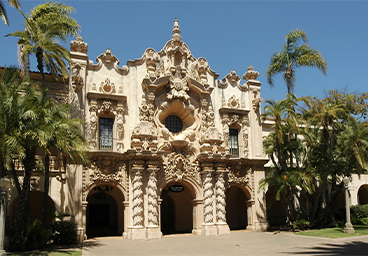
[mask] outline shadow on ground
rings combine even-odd
[[[368,255],[368,243],[364,242],[348,242],[350,243],[336,244],[328,244],[328,243],[321,246],[311,247],[313,248],[307,248],[301,252],[288,253],[290,254],[319,255]]]

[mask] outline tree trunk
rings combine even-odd
[[[23,179],[22,190],[19,195],[20,199],[18,207],[16,214],[16,220],[14,224],[14,228],[13,241],[15,244],[10,245],[21,250],[25,248],[27,240],[28,231],[28,227],[30,223],[30,201],[29,203],[30,195],[30,181],[32,172],[34,169],[36,164],[35,160],[36,148],[31,146],[31,147],[27,148],[25,157],[23,161],[24,169],[24,174]]]
[[[45,78],[44,71],[43,56],[43,52],[42,48],[38,47],[36,53],[37,63],[38,63],[37,67],[40,72],[42,81],[42,89],[44,90],[46,89]]]
[[[49,176],[50,178],[50,160],[49,155],[46,151],[45,156],[45,172],[44,191],[43,199],[42,218],[41,216],[42,223],[44,226],[46,225],[48,210],[49,205],[48,204],[49,182],[50,184]]]

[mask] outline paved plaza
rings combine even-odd
[[[230,235],[220,236],[196,236],[188,234],[164,236],[162,239],[150,240],[130,240],[117,237],[90,239],[84,243],[82,256],[119,255],[163,255],[177,256],[184,255],[204,255],[208,256],[225,255],[368,255],[368,236],[361,236],[346,238],[334,239],[300,236],[289,233],[256,232],[240,231],[232,231]]]

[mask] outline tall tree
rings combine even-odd
[[[67,37],[77,35],[80,29],[76,20],[70,16],[75,10],[74,8],[64,4],[55,2],[47,2],[37,6],[26,16],[21,12],[25,19],[25,29],[22,31],[17,31],[6,36],[14,36],[18,37],[18,45],[22,47],[22,50],[20,58],[22,60],[27,59],[26,56],[30,54],[35,54],[37,61],[37,67],[40,72],[42,79],[43,88],[45,88],[45,83],[44,66],[48,72],[49,72],[55,76],[61,73],[66,79],[68,76],[67,67],[64,61],[65,60],[69,62],[70,58],[68,50],[61,46],[59,41],[66,41]]]
[[[19,72],[14,71],[14,69],[5,69],[1,77],[0,90],[0,135],[0,152],[2,161],[1,165],[5,175],[9,169],[11,170],[14,182],[20,199],[13,231],[11,246],[20,250],[24,248],[27,240],[27,229],[30,221],[29,210],[30,181],[31,175],[36,166],[36,148],[45,145],[45,134],[43,130],[39,129],[43,119],[43,113],[40,99],[45,96],[39,93],[36,88],[27,82],[17,82],[16,79]],[[22,165],[24,170],[21,182],[19,181],[16,165]]]
[[[295,68],[303,66],[312,67],[316,67],[326,74],[327,70],[327,64],[325,60],[322,56],[319,51],[312,49],[310,45],[307,44],[308,40],[305,32],[299,29],[289,32],[285,37],[285,42],[283,45],[283,49],[273,54],[270,63],[266,72],[267,80],[270,86],[273,87],[273,79],[276,74],[282,73],[285,82],[287,86],[288,93],[292,92],[295,86]],[[303,45],[298,43],[303,40]]]
[[[343,128],[343,123],[348,117],[346,109],[344,105],[335,103],[328,98],[322,100],[310,97],[302,98],[305,103],[306,107],[303,111],[303,117],[305,121],[305,128],[303,135],[306,141],[306,147],[308,147],[308,164],[309,170],[313,170],[308,174],[318,178],[314,180],[315,194],[312,199],[312,211],[310,214],[310,220],[312,224],[320,222],[323,216],[321,212],[326,211],[330,211],[331,195],[330,190],[333,190],[337,183],[337,178],[341,170],[336,165],[335,155],[336,153],[336,143],[338,136]]]
[[[0,16],[3,21],[6,25],[9,25],[8,17],[6,11],[4,4],[2,0],[0,0]],[[14,7],[19,10],[20,8],[20,1],[18,0],[8,0],[10,6]]]
[[[87,145],[85,139],[80,132],[81,121],[77,119],[71,119],[70,114],[70,106],[62,104],[55,104],[51,101],[49,101],[49,105],[47,109],[47,114],[45,119],[44,128],[46,132],[46,137],[47,143],[44,149],[45,153],[44,163],[45,167],[45,172],[44,193],[42,215],[42,222],[45,226],[47,220],[48,206],[49,179],[50,175],[50,162],[51,148],[57,149],[60,153],[68,155],[72,161],[77,161],[79,160],[86,164],[87,160],[86,154],[87,150]]]
[[[301,140],[296,135],[298,132],[298,117],[294,111],[297,100],[293,94],[288,94],[286,99],[277,101],[271,100],[266,101],[265,111],[260,117],[264,120],[269,116],[273,119],[274,123],[272,127],[274,129],[264,141],[263,145],[265,152],[270,158],[273,164],[270,168],[266,177],[260,181],[260,189],[274,187],[276,191],[276,200],[281,202],[286,211],[287,217],[287,221],[290,225],[297,218],[297,211],[295,201],[302,187],[304,187],[303,176],[300,170],[300,151],[302,148]]]

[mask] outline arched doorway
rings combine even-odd
[[[281,225],[285,225],[287,219],[286,212],[280,200],[276,202],[276,192],[277,192],[274,186],[270,186],[272,187],[269,187],[266,193],[266,199],[267,217],[269,224],[270,227],[280,226]]]
[[[361,205],[368,204],[368,185],[363,185],[359,188],[358,193],[358,204]]]
[[[246,229],[248,225],[248,210],[247,212],[248,207],[246,201],[250,199],[250,196],[247,197],[245,193],[240,187],[236,186],[232,186],[225,192],[226,200],[226,217],[227,223],[231,231],[232,230]]]
[[[192,201],[193,197],[188,187],[183,183],[170,183],[162,190],[161,195],[162,202],[161,203],[161,231],[164,235],[176,233],[191,233],[193,229],[193,208]]]
[[[87,198],[86,221],[86,233],[88,238],[94,237],[111,236],[119,236],[122,234],[124,227],[124,209],[122,203],[124,200],[124,198],[120,192],[116,187],[104,184],[106,185],[99,185],[93,188],[89,194]],[[120,205],[117,203],[120,202]]]
[[[41,191],[31,191],[30,194],[30,212],[31,222],[32,222],[36,219],[41,219],[42,210],[43,204],[43,199],[44,193]],[[48,196],[48,205],[47,222],[49,223],[53,221],[55,214],[55,206],[54,201],[50,198],[52,197]],[[18,195],[12,203],[10,208],[11,210],[11,218],[14,222],[20,199]]]

